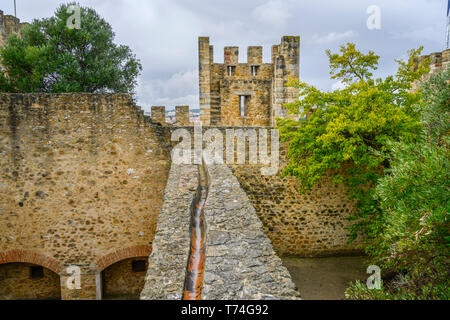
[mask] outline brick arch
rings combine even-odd
[[[0,264],[13,263],[28,263],[42,266],[58,274],[61,272],[62,266],[60,262],[55,259],[33,251],[28,250],[24,250],[18,249],[20,250],[12,250],[4,252],[0,252]]]
[[[149,256],[152,251],[152,245],[137,245],[139,246],[134,246],[121,249],[115,251],[106,255],[99,259],[97,263],[99,271],[102,271],[113,264],[120,261],[131,258]]]

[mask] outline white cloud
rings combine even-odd
[[[434,25],[416,29],[399,32],[391,32],[392,39],[400,39],[413,40],[417,41],[424,40],[440,43],[444,40],[436,38],[436,34],[440,34],[439,33],[442,28],[442,24]]]
[[[262,5],[258,6],[253,10],[252,14],[254,18],[260,22],[264,23],[273,24],[281,24],[291,17],[287,3],[279,0],[272,0]]]
[[[182,96],[174,98],[157,98],[154,103],[151,104],[153,105],[162,106],[166,106],[166,110],[171,110],[175,109],[176,106],[184,106],[188,105],[192,109],[197,109],[199,108],[198,104],[199,98],[198,94],[191,94],[193,95]],[[149,110],[151,106],[146,107],[144,109]]]
[[[333,85],[332,83],[331,90],[333,91],[338,90],[342,90],[346,88],[346,84],[344,84],[341,80],[337,82],[336,81]]]
[[[382,8],[382,29],[377,31],[368,30],[366,26],[367,15],[366,10],[369,5],[373,4],[373,0],[244,0],[211,0],[207,1],[193,0],[166,0],[162,1],[134,0],[77,0],[82,5],[94,8],[103,18],[111,24],[116,35],[116,43],[128,45],[142,62],[143,70],[137,90],[138,103],[147,110],[153,105],[164,105],[171,108],[177,105],[198,106],[198,49],[197,36],[210,36],[217,62],[223,61],[223,47],[230,45],[240,46],[240,61],[246,61],[246,47],[252,45],[263,45],[264,62],[271,62],[271,45],[279,44],[282,35],[299,35],[301,40],[300,79],[312,84],[323,90],[329,90],[336,81],[329,78],[329,62],[323,50],[328,49],[338,53],[339,45],[354,39],[359,49],[365,52],[372,50],[381,56],[379,74],[383,76],[395,72],[397,67],[394,60],[409,49],[424,45],[424,54],[443,50],[445,36],[446,2],[439,0],[376,0],[377,4]],[[22,21],[51,16],[62,0],[17,0],[17,12]],[[7,14],[13,13],[14,1],[2,1],[1,9]]]
[[[140,80],[137,92],[139,97],[140,103],[143,108],[148,111],[152,105],[165,105],[168,109],[172,109],[178,105],[189,105],[194,108],[197,108],[198,104],[198,70],[192,70],[186,72],[173,74],[169,79],[156,79]]]
[[[345,39],[354,38],[352,37],[358,36],[356,32],[352,30],[347,31],[342,33],[332,32],[324,36],[320,36],[316,34],[312,36],[312,42],[316,44],[324,44],[334,42]]]

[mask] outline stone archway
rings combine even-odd
[[[60,273],[61,269],[61,265],[56,259],[28,250],[13,250],[0,253],[0,300],[57,300],[61,299]]]
[[[98,262],[98,275],[97,286],[99,291],[97,295],[104,299],[131,299],[135,300],[139,299],[140,293],[144,286],[146,273],[148,266],[148,258],[152,250],[152,246],[134,246],[129,248],[120,249],[101,258]]]
[[[62,267],[61,263],[57,260],[51,257],[46,256],[37,252],[32,251],[28,250],[23,250],[19,249],[17,250],[12,250],[4,252],[0,252],[0,264],[15,263],[26,263],[38,265],[42,266],[52,271],[58,275],[61,271]]]
[[[152,245],[136,245],[138,246],[133,246],[117,250],[104,256],[97,261],[98,271],[100,272],[115,263],[129,258],[142,257],[147,256],[147,257],[151,254],[152,250]]]

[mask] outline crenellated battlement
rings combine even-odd
[[[163,126],[194,126],[194,123],[190,119],[190,115],[189,106],[175,106],[175,117],[176,121],[173,123],[168,122],[166,119],[166,106],[151,106],[151,118],[152,122],[157,123]]]
[[[5,15],[3,11],[1,9],[0,11],[0,46],[3,46],[3,44],[7,37],[11,36],[10,35],[18,33],[20,29],[27,25],[29,24],[25,22],[21,22],[20,19],[19,19],[12,15]]]
[[[435,52],[428,55],[424,55],[419,57],[418,62],[419,64],[423,62],[426,58],[430,60],[430,73],[433,74],[439,72],[440,70],[444,70],[449,68],[450,64],[450,49],[447,49],[441,52]]]
[[[450,68],[450,49],[447,49],[441,52],[435,52],[428,55],[423,55],[418,58],[416,68],[427,59],[429,60],[429,64],[430,70],[429,74],[423,76],[422,80],[429,80],[430,76],[439,72],[442,70],[446,70]],[[412,85],[412,91],[417,91],[420,85],[420,81],[415,81]]]
[[[210,43],[210,37],[199,37],[199,82],[201,118],[202,125],[263,126],[270,126],[275,124],[276,117],[286,117],[287,115],[284,104],[293,102],[297,96],[295,89],[284,86],[290,79],[299,80],[300,39],[298,36],[283,36],[279,45],[272,46],[272,63],[263,63],[263,48],[259,46],[248,46],[247,51],[247,63],[239,63],[239,46],[225,46],[223,63],[215,63],[213,58],[214,48]]]

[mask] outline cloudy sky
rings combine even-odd
[[[190,105],[192,109],[198,107],[198,67],[197,36],[210,36],[211,42],[215,47],[215,62],[223,62],[223,46],[236,45],[240,47],[240,62],[246,62],[246,47],[252,45],[264,45],[264,62],[270,62],[270,49],[273,44],[278,44],[283,35],[299,35],[301,39],[300,79],[327,91],[338,85],[329,78],[328,62],[324,50],[338,51],[340,45],[350,41],[356,43],[362,51],[372,50],[381,56],[378,76],[384,76],[396,71],[395,59],[403,58],[408,50],[423,45],[427,54],[445,49],[445,36],[447,0],[244,0],[79,0],[80,5],[93,7],[111,24],[116,34],[116,43],[129,45],[143,64],[143,72],[139,79],[138,102],[145,110],[149,110],[151,105],[165,105],[170,109],[177,105]],[[17,0],[17,15],[23,21],[51,16],[58,5],[69,1],[47,0]],[[367,29],[367,7],[377,5],[381,10],[381,30],[371,30]],[[1,0],[0,9],[7,14],[13,14],[13,0]]]

